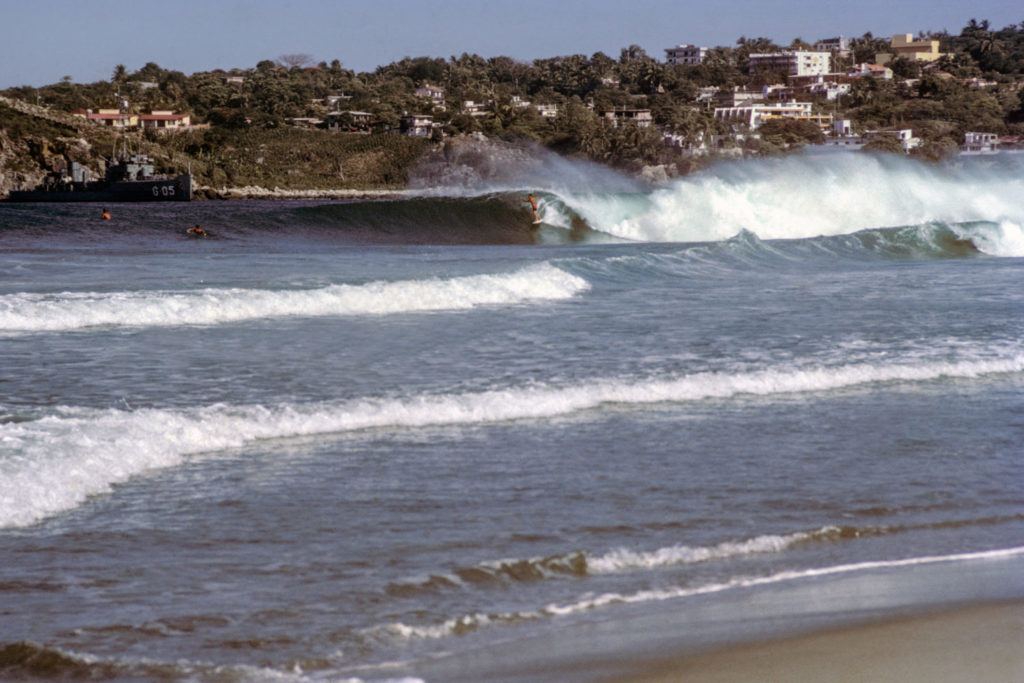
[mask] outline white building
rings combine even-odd
[[[611,123],[612,127],[617,127],[620,122],[633,121],[639,128],[645,128],[651,126],[653,122],[652,114],[650,109],[624,109],[609,110],[604,113],[605,121]]]
[[[464,112],[473,117],[485,117],[491,114],[489,108],[493,103],[492,99],[484,102],[478,102],[471,100],[464,100],[462,108]]]
[[[771,71],[782,71],[792,76],[824,75],[831,72],[831,53],[819,51],[785,51],[774,53],[755,53],[749,55],[749,71],[751,75],[761,68]]]
[[[538,104],[534,106],[539,115],[544,118],[556,118],[558,114],[558,104]]]
[[[841,36],[833,38],[821,39],[814,44],[814,49],[820,51],[835,52],[841,57],[845,57],[849,55],[851,51],[851,42],[849,38]]]
[[[400,125],[400,131],[404,134],[416,137],[427,137],[431,135],[434,127],[433,117],[429,115],[406,115],[401,118]]]
[[[439,87],[428,84],[424,84],[414,92],[416,96],[422,98],[430,99],[433,103],[435,107],[445,109],[445,93],[444,89]]]
[[[848,137],[853,136],[853,129],[851,119],[841,119],[833,121],[832,132],[835,137]]]
[[[902,129],[898,130],[891,130],[871,131],[866,133],[864,137],[866,143],[874,139],[885,136],[895,136],[899,141],[905,152],[907,152],[921,145],[921,139],[913,136],[912,129]]]
[[[823,81],[822,82],[814,83],[809,86],[808,90],[811,94],[824,95],[826,96],[827,101],[834,101],[843,95],[849,94],[852,84]]]
[[[665,49],[667,63],[673,65],[680,64],[693,66],[702,63],[708,53],[709,49],[705,47],[699,47],[687,44]]]
[[[814,114],[812,102],[793,102],[785,103],[753,104],[730,107],[720,107],[715,109],[714,118],[722,121],[746,124],[750,129],[755,129],[768,120],[783,118],[811,121],[826,129],[831,128],[833,118],[832,114]]]
[[[971,132],[966,132],[964,143],[961,147],[961,151],[969,153],[992,153],[997,151],[999,143],[998,135],[993,133]]]
[[[892,80],[894,74],[892,70],[888,67],[880,65],[865,63],[856,65],[848,74],[851,78],[867,77],[871,77],[883,80]]]

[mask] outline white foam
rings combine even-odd
[[[968,226],[953,226],[954,232],[962,239],[970,239],[975,246],[982,252],[991,256],[1008,257],[1024,257],[1024,221],[1001,220],[998,224],[972,224]]]
[[[300,290],[220,289],[212,288],[188,291],[22,293],[0,296],[0,331],[62,331],[97,326],[150,326],[213,325],[259,319],[292,316],[333,316],[400,313],[464,309],[492,305],[512,305],[526,302],[568,299],[590,288],[586,281],[546,263],[542,263],[507,273],[393,282],[375,282],[359,285],[333,285],[321,288]]]
[[[676,587],[638,591],[630,594],[612,593],[585,596],[576,602],[567,604],[549,604],[542,611],[552,616],[566,616],[577,613],[614,605],[653,602],[710,594],[740,588],[764,586],[810,578],[849,574],[866,571],[955,562],[1007,559],[1024,555],[1024,546],[1004,549],[937,556],[929,556],[890,560],[869,561],[835,566],[782,571],[768,576],[758,577],[737,577],[727,581],[713,583],[695,587]]]
[[[508,420],[555,417],[612,403],[632,404],[724,398],[743,394],[764,395],[822,391],[877,382],[919,381],[1024,372],[1024,354],[980,360],[878,364],[856,364],[821,368],[777,369],[740,373],[700,373],[672,379],[634,380],[595,380],[567,387],[541,385],[468,393],[425,395],[391,399],[365,399],[340,402],[244,406],[216,405],[192,409],[143,409],[131,411],[64,408],[36,421],[0,423],[0,527],[25,525],[80,504],[87,496],[108,491],[112,485],[152,468],[175,466],[191,454],[237,447],[263,439],[314,435],[370,428],[483,423]]]
[[[587,561],[588,572],[596,574],[615,573],[640,569],[649,569],[661,567],[692,564],[753,554],[776,553],[812,538],[811,534],[799,532],[787,535],[765,535],[743,541],[723,542],[713,546],[695,547],[684,545],[677,545],[646,552],[639,552],[622,549],[618,549]]]
[[[711,594],[742,588],[758,587],[820,577],[852,574],[866,571],[948,563],[1007,559],[1024,556],[1024,546],[1003,549],[936,556],[928,556],[889,560],[880,560],[823,567],[781,571],[767,576],[739,576],[728,580],[697,586],[682,586],[643,590],[632,593],[610,592],[596,595],[587,593],[573,603],[551,603],[536,610],[496,615],[471,614],[449,619],[441,623],[417,626],[397,622],[368,629],[366,634],[395,639],[438,639],[491,625],[563,617],[618,605],[658,602]]]
[[[754,160],[722,165],[676,181],[641,198],[631,195],[561,194],[560,199],[596,229],[623,239],[648,242],[721,241],[747,230],[761,239],[797,239],[853,233],[861,230],[937,223],[951,224],[984,221],[1004,226],[1004,248],[1011,239],[1005,225],[1024,225],[1024,207],[1018,199],[1024,195],[1024,177],[1018,167],[996,169],[936,167],[920,162],[862,154],[833,154]],[[1019,255],[1015,246],[1010,255]],[[996,255],[1007,255],[997,248]]]

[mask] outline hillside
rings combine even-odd
[[[169,173],[191,172],[195,176],[196,198],[219,196],[227,188],[302,190],[330,190],[377,191],[405,188],[410,170],[431,143],[421,139],[389,134],[334,134],[322,131],[291,128],[269,129],[217,129],[156,136],[137,133],[119,137],[108,128],[48,108],[0,97],[0,197],[12,190],[37,185],[48,172],[63,170],[70,160],[89,167],[95,177],[102,177],[106,159],[112,156],[115,144],[127,143],[131,149],[153,156],[158,171]]]
[[[871,65],[891,44],[869,33],[830,53],[829,83],[801,83],[780,67],[758,66],[764,54],[814,49],[799,39],[784,47],[764,38],[739,38],[735,47],[711,47],[699,65],[671,64],[656,60],[632,44],[615,59],[604,54],[562,56],[525,63],[505,57],[406,58],[368,73],[354,73],[336,61],[314,65],[302,55],[260,62],[254,68],[184,74],[150,63],[132,74],[117,64],[109,81],[14,88],[0,93],[0,194],[29,185],[71,160],[88,165],[98,176],[116,141],[110,129],[69,114],[73,111],[129,107],[132,113],[171,111],[190,117],[191,127],[177,132],[149,130],[129,136],[133,147],[154,157],[159,171],[194,173],[200,196],[215,196],[224,188],[278,188],[289,191],[387,191],[405,187],[426,153],[454,149],[441,141],[481,139],[544,148],[637,174],[657,168],[656,178],[686,173],[717,158],[785,153],[821,139],[835,121],[845,121],[853,133],[910,128],[921,144],[910,153],[935,161],[955,153],[969,131],[1019,142],[1024,136],[1024,24],[997,29],[972,19],[958,35],[939,33],[919,36],[936,44],[942,57],[928,62],[899,56],[889,61],[884,80]],[[765,125],[716,115],[716,108],[765,99],[777,104],[785,98],[809,107],[804,118],[770,121]],[[435,177],[451,176],[453,170],[433,166]],[[489,161],[480,158],[473,173],[485,172]]]

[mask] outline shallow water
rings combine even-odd
[[[858,154],[828,167],[815,158],[730,166],[660,189],[549,186],[540,196],[547,225],[533,233],[517,188],[491,188],[483,195],[354,204],[310,202],[196,202],[183,206],[116,206],[114,220],[97,226],[98,205],[0,205],[0,647],[26,641],[73,673],[77,666],[107,678],[445,677],[429,662],[444,653],[496,652],[535,637],[583,640],[604,625],[691,605],[726,604],[741,590],[767,597],[778,586],[810,585],[821,576],[922,564],[994,561],[1023,553],[1022,442],[1024,431],[1023,189],[1015,161],[971,169],[886,165]],[[855,200],[882,182],[902,185],[902,204],[885,192],[871,202]],[[0,671],[32,671],[19,654],[4,650]],[[199,221],[212,237],[188,240],[182,230]],[[994,191],[990,203],[963,200]]]

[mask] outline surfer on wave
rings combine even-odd
[[[207,235],[206,231],[201,227],[197,223],[196,225],[187,229],[186,232],[189,236],[196,237],[206,237]]]
[[[538,212],[538,205],[534,195],[530,193],[527,198],[523,200],[529,202],[531,206],[533,215],[533,223],[537,224],[541,222]]]

